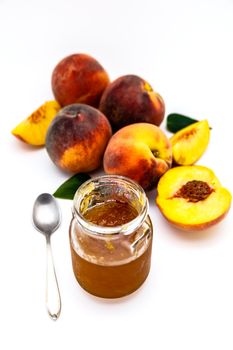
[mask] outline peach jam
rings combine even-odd
[[[85,290],[94,295],[106,298],[115,298],[124,296],[133,292],[141,286],[148,276],[150,268],[153,231],[151,221],[148,215],[148,202],[144,190],[137,184],[131,180],[121,176],[107,175],[89,180],[79,187],[75,195],[73,205],[73,216],[70,226],[70,243],[72,262],[74,274],[78,282]]]

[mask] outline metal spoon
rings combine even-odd
[[[33,209],[33,222],[36,229],[45,235],[46,239],[47,256],[46,277],[46,305],[49,315],[53,320],[57,320],[60,314],[61,310],[61,300],[59,288],[55,270],[52,252],[50,240],[51,234],[57,230],[60,224],[61,220],[61,215],[60,210],[57,203],[55,199],[52,195],[47,193],[43,193],[38,196],[34,204]]]

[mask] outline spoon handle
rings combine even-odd
[[[53,320],[57,320],[60,314],[61,310],[61,300],[59,288],[55,269],[54,264],[51,245],[50,239],[50,235],[46,235],[47,264],[46,269],[46,305],[49,315]]]

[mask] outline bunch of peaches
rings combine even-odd
[[[149,83],[135,75],[125,75],[111,82],[106,71],[97,60],[86,54],[73,54],[60,61],[54,69],[52,75],[52,88],[55,100],[46,102],[27,118],[12,130],[13,135],[32,145],[39,146],[45,145],[49,156],[54,163],[60,168],[71,173],[88,173],[98,168],[103,164],[104,170],[107,174],[116,174],[126,176],[136,181],[147,191],[157,186],[157,194],[156,202],[162,213],[169,222],[181,228],[191,230],[200,230],[219,222],[229,210],[231,201],[231,194],[220,183],[213,171],[203,166],[194,165],[204,152],[209,142],[210,130],[207,120],[195,123],[179,131],[169,139],[159,127],[164,118],[165,112],[165,105],[161,96],[153,90]]]

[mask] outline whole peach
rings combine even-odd
[[[163,99],[158,93],[154,92],[151,86],[143,79],[135,75],[126,75],[121,77],[120,77],[108,85],[101,98],[99,108],[108,118],[112,126],[113,130],[117,130],[125,126],[133,123],[144,122],[153,124],[159,126],[163,120],[165,112],[165,105]]]
[[[96,59],[86,54],[74,54],[66,57],[61,61],[57,65],[54,69],[52,75],[52,89],[56,100],[63,106],[75,103],[84,103],[96,107],[98,106],[101,96],[104,90],[109,83],[109,76],[105,70]]]
[[[56,165],[64,170],[75,173],[82,172],[88,172],[94,170],[100,166],[106,146],[112,134],[110,124],[106,117],[98,110],[90,106],[82,104],[72,104],[60,110],[50,125],[46,138],[46,149],[51,159]]]
[[[159,127],[148,123],[134,123],[136,124],[129,125],[117,131],[112,137],[109,142],[104,155],[104,169],[107,174],[113,174],[126,176],[136,181],[146,190],[152,189],[157,183],[159,178],[171,167],[172,161],[172,149],[169,140]]]

